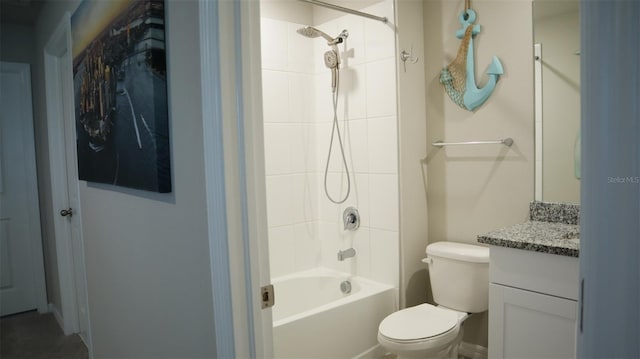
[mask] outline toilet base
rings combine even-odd
[[[399,355],[398,354],[397,359],[446,359],[456,358],[452,355],[452,348],[447,348],[444,350],[440,351],[436,353],[432,353],[428,354],[425,357],[424,353],[414,353],[418,355],[416,356],[408,355]]]
[[[391,353],[397,355],[397,359],[459,359],[459,347],[462,342],[463,334],[463,323],[461,323],[460,328],[458,334],[453,342],[448,346],[444,348],[437,349],[436,351],[404,351],[400,353]]]

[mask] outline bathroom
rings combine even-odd
[[[261,32],[265,162],[270,274],[277,293],[273,311],[275,356],[298,357],[310,351],[326,357],[379,357],[387,353],[375,343],[378,323],[392,312],[427,302],[432,304],[427,266],[422,262],[427,244],[443,241],[477,244],[478,235],[529,220],[529,203],[542,197],[535,194],[536,180],[536,124],[533,47],[534,29],[534,7],[531,1],[518,2],[472,1],[470,5],[477,14],[476,23],[482,26],[475,55],[479,86],[487,82],[484,73],[494,55],[499,57],[505,70],[488,102],[473,111],[463,110],[448,98],[439,80],[440,71],[455,58],[461,41],[454,35],[460,27],[459,16],[465,6],[465,1],[347,1],[331,3],[372,16],[351,14],[302,1],[262,0],[261,5]],[[465,319],[462,356],[487,357],[489,316],[486,311]],[[511,146],[496,145],[435,147],[431,143],[506,139],[514,140]],[[344,303],[301,306],[329,293],[312,294],[311,285],[349,300]],[[334,73],[326,59],[327,52],[336,52],[340,68]],[[294,334],[304,331],[324,333],[325,342]],[[343,323],[336,327],[335,322],[346,315],[362,322],[359,326]],[[358,227],[353,230],[347,228],[352,208],[358,213]],[[351,333],[347,340],[339,341],[345,333]],[[362,296],[366,302],[352,303]],[[337,76],[336,93],[332,77]],[[357,297],[349,294],[353,285]]]
[[[640,357],[639,332],[639,292],[640,130],[637,101],[640,97],[639,2],[596,0],[580,1],[580,46],[565,46],[567,61],[580,61],[581,139],[572,127],[564,129],[562,148],[546,152],[537,142],[553,138],[537,117],[550,103],[564,107],[579,100],[574,97],[539,94],[539,76],[544,84],[553,83],[550,47],[544,39],[541,53],[537,52],[536,0],[470,0],[480,32],[473,38],[476,86],[486,88],[493,55],[502,62],[503,72],[487,102],[470,112],[455,104],[440,83],[441,70],[455,59],[463,42],[457,37],[465,0],[337,1],[337,5],[376,17],[356,17],[294,0],[272,1],[261,10],[259,1],[167,1],[166,34],[174,193],[159,196],[76,181],[79,205],[73,207],[73,220],[82,226],[89,324],[88,357],[174,357],[271,358],[288,357],[276,332],[297,327],[286,342],[313,345],[334,336],[330,345],[308,346],[301,357],[320,357],[327,348],[336,351],[322,357],[396,357],[379,345],[381,323],[410,309],[438,303],[428,268],[438,260],[426,247],[458,242],[490,249],[489,309],[464,319],[459,356],[468,358],[501,357]],[[27,11],[29,1],[0,1],[0,59],[30,64],[32,93],[33,116],[37,178],[41,222],[46,291],[42,312],[61,327],[74,320],[64,303],[74,302],[73,288],[59,286],[72,261],[61,259],[54,224],[71,220],[68,204],[53,200],[67,185],[55,182],[53,156],[62,143],[50,137],[65,117],[50,108],[51,93],[72,100],[73,91],[52,85],[64,76],[49,76],[57,71],[71,73],[71,66],[53,66],[45,58],[64,62],[69,50],[69,18],[83,0],[31,1],[40,11]],[[568,178],[580,184],[580,232],[570,232],[563,223],[555,225],[565,242],[564,255],[498,247],[495,232],[515,226],[531,226],[530,216],[549,213],[546,207],[529,205],[535,199],[576,204],[577,188],[549,187],[547,159],[560,160]],[[336,132],[330,158],[327,191],[341,205],[329,202],[323,183],[333,124],[332,72],[339,77],[337,112],[345,156],[344,164]],[[11,5],[35,16],[29,26],[9,22],[4,8]],[[499,144],[434,147],[433,143],[506,140],[513,139],[510,147]],[[261,23],[270,23],[277,38],[261,44]],[[535,325],[534,312],[549,312],[556,323]],[[325,59],[330,64],[341,60],[338,72],[326,67],[324,56],[336,46],[338,51]],[[563,216],[577,220],[577,207],[567,207]],[[272,81],[263,97],[263,68]],[[497,322],[494,317],[506,308],[517,309]],[[511,347],[505,332],[524,339]],[[580,322],[576,347],[572,347],[576,322]],[[357,230],[354,212],[343,213],[348,206],[358,210]],[[552,350],[552,355],[532,355],[540,350]],[[547,197],[547,189],[566,197]],[[500,261],[507,270],[491,271]],[[326,33],[333,44],[309,26]],[[580,271],[576,272],[578,242]],[[265,144],[266,137],[282,142]]]

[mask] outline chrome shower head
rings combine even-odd
[[[330,43],[334,42],[335,40],[327,34],[323,32],[322,31],[310,26],[307,27],[298,29],[297,32],[298,34],[311,38],[322,37]]]

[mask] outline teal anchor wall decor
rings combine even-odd
[[[456,37],[462,39],[462,43],[456,57],[452,63],[441,71],[440,81],[444,86],[447,93],[452,100],[462,108],[472,111],[481,105],[490,97],[494,90],[500,75],[504,73],[502,65],[498,58],[494,56],[491,64],[486,72],[489,77],[488,83],[483,88],[478,88],[475,81],[475,70],[473,44],[473,37],[480,32],[480,25],[474,25],[476,14],[472,9],[467,9],[461,13],[459,18],[462,28],[456,32]]]

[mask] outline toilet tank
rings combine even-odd
[[[445,307],[469,313],[476,313],[486,311],[488,307],[489,273],[489,248],[477,245],[446,241],[433,243],[427,246],[426,251],[433,298],[436,303]]]

